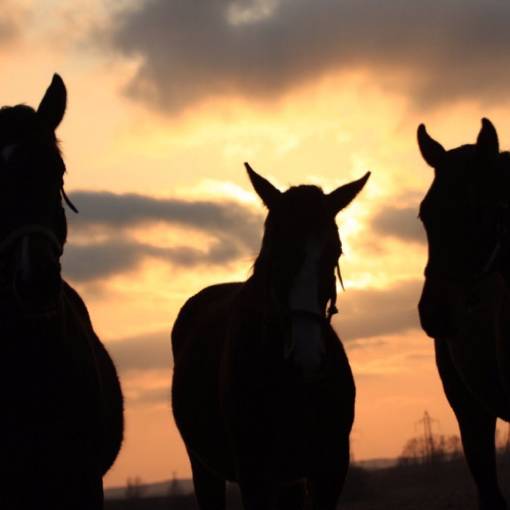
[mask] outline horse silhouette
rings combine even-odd
[[[123,406],[121,390],[113,363],[94,331],[85,304],[75,290],[61,278],[60,260],[67,235],[67,224],[62,198],[74,209],[63,190],[64,165],[54,132],[62,120],[66,106],[66,89],[61,77],[55,75],[37,110],[24,105],[0,108],[0,331],[2,350],[0,367],[2,422],[0,428],[2,445],[0,459],[0,508],[7,510],[58,510],[62,509],[98,510],[103,508],[102,477],[113,463],[120,449],[123,433]]]
[[[201,510],[223,510],[225,506],[225,480],[239,482],[245,510],[302,509],[308,492],[314,509],[329,510],[335,509],[349,465],[349,436],[354,416],[355,385],[345,351],[330,323],[331,315],[336,312],[336,269],[342,251],[335,215],[350,203],[366,183],[369,174],[326,195],[316,186],[301,185],[281,192],[246,164],[251,183],[268,210],[261,250],[255,262],[252,276],[246,282],[224,283],[208,287],[192,297],[182,307],[172,330],[172,344],[175,362],[172,391],[173,412],[191,461],[196,496]]]
[[[500,152],[497,132],[489,120],[483,119],[476,144],[464,145],[448,151],[428,135],[424,125],[418,127],[418,144],[425,161],[435,169],[434,179],[420,206],[420,217],[427,233],[429,253],[425,274],[425,282],[419,305],[420,320],[424,330],[435,342],[436,362],[447,398],[458,420],[466,459],[478,489],[480,509],[501,510],[507,507],[498,485],[495,458],[495,427],[497,417],[510,421],[510,370],[510,320],[508,292],[510,277],[508,226],[509,217],[510,152]]]

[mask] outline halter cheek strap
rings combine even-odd
[[[47,239],[54,248],[59,259],[63,251],[63,246],[54,233],[48,228],[38,225],[26,225],[13,231],[0,242],[0,258],[18,241],[22,239],[24,249],[29,236],[41,236]],[[15,284],[14,279],[13,282],[0,290],[6,290],[10,289],[10,292],[14,294],[15,300],[22,311],[24,317],[28,319],[45,319],[53,317],[56,314],[59,304],[57,303],[53,306],[46,309],[34,311],[26,308]]]

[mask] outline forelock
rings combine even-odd
[[[325,196],[321,188],[311,185],[301,185],[299,186],[293,186],[283,193],[282,198],[282,203],[286,209],[294,210],[298,213],[308,210],[308,212],[317,211],[323,207]]]

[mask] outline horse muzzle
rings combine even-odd
[[[452,290],[448,285],[443,285],[439,282],[426,279],[418,307],[421,326],[427,335],[432,338],[449,337],[455,336],[457,332],[457,327],[455,319],[455,301]]]

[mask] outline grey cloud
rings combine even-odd
[[[348,290],[344,293],[339,294],[337,305],[340,311],[339,315],[335,317],[334,325],[341,338],[347,342],[397,333],[420,328],[417,310],[417,306],[422,286],[422,282],[418,280],[411,280],[397,283],[393,286],[385,289]]]
[[[71,244],[66,247],[63,263],[64,274],[75,281],[87,281],[108,277],[135,269],[144,258],[157,258],[177,266],[186,267],[192,267],[200,264],[219,265],[227,264],[247,253],[231,239],[226,238],[214,243],[210,249],[202,251],[194,248],[184,246],[172,248],[165,248],[123,239],[114,239],[103,242],[84,245]]]
[[[425,233],[421,222],[417,217],[417,207],[407,207],[403,208],[393,207],[386,207],[378,211],[371,221],[371,228],[376,232],[386,236],[394,237],[406,242],[426,243],[426,238]]]
[[[113,341],[107,344],[107,348],[115,363],[120,372],[125,374],[129,372],[137,372],[153,370],[168,370],[169,375],[173,364],[173,360],[171,352],[170,333],[171,324],[169,323],[167,331],[153,332]]]
[[[190,267],[198,265],[225,265],[245,256],[254,256],[260,243],[263,218],[249,208],[233,201],[214,202],[210,201],[187,201],[176,199],[160,199],[134,194],[121,195],[105,192],[81,192],[71,193],[71,198],[81,211],[79,215],[69,215],[71,233],[79,233],[82,237],[98,229],[107,233],[107,237],[104,241],[78,244],[71,241],[66,247],[63,261],[64,275],[76,281],[90,281],[135,269],[141,261],[147,258],[156,258],[180,267]],[[210,245],[201,249],[184,244],[172,247],[163,247],[134,240],[129,236],[129,228],[151,224],[164,222],[168,227],[177,226],[205,233],[211,238]]]
[[[190,201],[172,198],[162,199],[132,193],[124,194],[116,194],[109,192],[97,192],[79,191],[69,194],[82,213],[78,215],[70,215],[71,225],[82,229],[100,226],[112,228],[116,230],[146,224],[159,222],[186,227],[207,232],[219,236],[235,236],[251,248],[255,248],[258,244],[254,239],[260,232],[263,218],[251,209],[233,201]]]
[[[141,67],[128,86],[127,93],[154,107],[173,113],[205,98],[233,93],[252,99],[276,98],[292,87],[315,79],[329,72],[356,68],[368,71],[377,83],[411,95],[422,106],[458,98],[477,98],[492,101],[507,100],[506,84],[510,76],[510,32],[507,25],[510,14],[510,3],[499,0],[435,0],[428,2],[413,0],[395,0],[391,2],[371,0],[210,0],[202,2],[185,0],[151,0],[116,15],[112,26],[107,29],[113,32],[110,42],[114,49],[124,55],[141,57]]]

